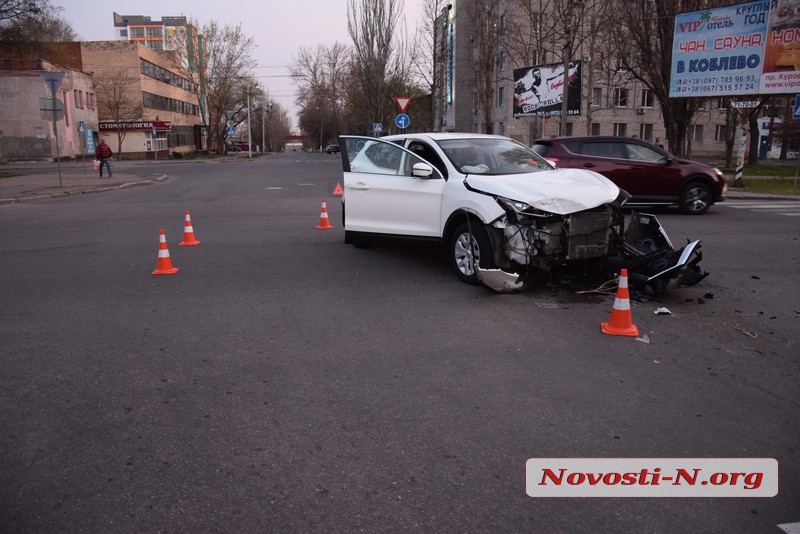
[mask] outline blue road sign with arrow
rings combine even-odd
[[[793,115],[793,119],[800,119],[800,95],[796,95],[796,97],[794,105]]]
[[[408,127],[410,123],[410,119],[406,113],[402,113],[397,115],[395,122],[396,126],[401,129],[404,129]]]

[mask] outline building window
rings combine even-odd
[[[725,98],[719,98],[717,101],[717,109],[726,109],[729,107]]]
[[[640,124],[639,137],[645,141],[652,142],[653,140],[653,124]]]
[[[620,107],[624,108],[628,106],[628,90],[624,88],[616,88],[614,94],[614,102],[616,107]]]
[[[614,123],[613,128],[613,136],[623,137],[627,137],[627,123]]]
[[[505,127],[505,123],[503,122],[499,122],[498,125],[498,134],[501,135],[506,135]]]
[[[502,86],[498,88],[498,101],[497,103],[498,107],[503,107],[505,95],[504,94],[504,87]]]
[[[119,32],[120,37],[128,37],[128,30],[126,29],[121,29]]]
[[[601,123],[592,123],[591,126],[591,135],[594,136],[600,136],[601,134]]]
[[[163,28],[157,27],[151,27],[146,29],[147,38],[148,37],[161,37],[163,36],[162,29]]]
[[[142,98],[143,106],[148,108],[165,111],[170,111],[187,115],[199,115],[199,107],[194,104],[170,98],[164,96],[146,92],[142,92]]]
[[[602,87],[592,87],[592,99],[591,106],[598,107],[602,106]]]
[[[724,125],[716,125],[715,130],[715,138],[714,140],[718,142],[725,142],[726,140],[726,126]]]
[[[70,127],[71,119],[70,106],[68,105],[69,99],[69,95],[68,91],[61,91],[61,99],[64,106],[64,118],[66,127]]]
[[[131,37],[134,38],[141,38],[145,37],[145,29],[143,28],[131,28]]]
[[[691,126],[690,135],[692,142],[703,142],[703,125],[696,124]]]
[[[574,123],[568,122],[566,125],[566,135],[569,136],[573,136],[574,127]]]
[[[648,107],[652,108],[654,105],[654,97],[653,92],[649,89],[643,89],[641,92],[641,107]]]

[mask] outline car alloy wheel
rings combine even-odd
[[[708,210],[712,201],[712,193],[708,186],[699,182],[691,182],[684,190],[680,199],[680,208],[685,214],[697,215],[701,214]]]
[[[454,233],[450,243],[450,251],[451,263],[459,277],[464,282],[475,285],[480,284],[475,269],[476,264],[483,268],[495,268],[491,250],[491,245],[488,236],[481,222],[461,223]]]

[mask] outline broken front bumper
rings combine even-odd
[[[516,266],[535,266],[556,273],[560,270],[577,265],[583,273],[582,277],[588,283],[593,283],[585,271],[592,271],[596,279],[607,280],[617,277],[622,268],[628,269],[629,284],[633,287],[646,288],[650,291],[662,290],[674,283],[690,286],[696,284],[708,275],[700,270],[699,263],[702,257],[700,240],[690,242],[680,249],[675,249],[665,231],[654,215],[633,212],[622,237],[609,222],[596,218],[599,227],[582,229],[581,234],[592,236],[593,251],[606,250],[602,257],[574,258],[571,247],[567,250],[564,245],[575,239],[574,235],[559,236],[559,227],[555,225],[549,232],[550,264],[527,248],[523,250],[506,236],[506,253]],[[483,284],[496,292],[510,292],[522,290],[530,280],[529,269],[482,269],[476,265],[476,273]],[[530,230],[534,233],[543,231],[539,228]],[[570,230],[576,231],[573,223]],[[517,229],[514,235],[520,235]]]

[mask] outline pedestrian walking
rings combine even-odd
[[[110,146],[106,144],[105,140],[101,139],[96,149],[96,156],[100,163],[99,168],[99,174],[102,179],[103,175],[103,168],[105,164],[108,170],[108,178],[110,179],[112,175],[110,160],[113,154]]]

